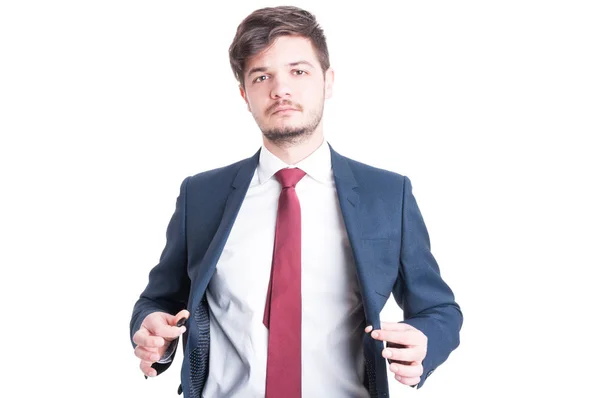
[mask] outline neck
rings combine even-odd
[[[263,137],[264,146],[272,153],[288,165],[292,165],[296,164],[304,159],[314,152],[324,141],[324,136],[321,129],[317,129],[306,139],[293,144],[285,145],[277,145]]]

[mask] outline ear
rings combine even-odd
[[[325,76],[325,98],[328,99],[332,97],[333,93],[334,73],[334,69],[330,68],[326,71]]]
[[[247,105],[248,111],[251,111],[250,108],[249,104],[245,90],[241,84],[240,83],[239,88],[240,94],[246,103]]]

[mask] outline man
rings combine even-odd
[[[322,120],[325,99],[331,98],[334,74],[330,66],[325,38],[313,15],[294,6],[258,9],[240,24],[230,49],[231,66],[240,84],[240,92],[263,135],[263,145],[254,156],[229,166],[185,178],[167,232],[167,242],[158,264],[150,272],[148,285],[135,305],[131,322],[131,338],[144,375],[154,377],[169,367],[179,336],[183,335],[184,353],[181,390],[186,397],[388,397],[387,368],[400,383],[419,387],[458,345],[463,316],[431,253],[428,234],[411,189],[409,178],[351,160],[335,152],[324,139]],[[404,312],[404,322],[380,322],[379,314],[391,293]]]

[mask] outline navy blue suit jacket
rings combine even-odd
[[[363,164],[340,155],[331,148],[332,166],[340,206],[355,262],[364,309],[364,325],[380,328],[380,313],[391,293],[404,313],[404,322],[422,331],[428,338],[427,354],[423,363],[424,371],[419,388],[434,369],[440,365],[459,344],[459,333],[463,320],[461,309],[455,301],[453,292],[441,277],[437,263],[430,251],[429,235],[412,192],[410,180],[402,175]],[[149,313],[160,311],[174,314],[187,308],[191,315],[183,338],[184,356],[181,372],[181,387],[185,397],[199,398],[208,374],[208,356],[210,341],[208,306],[205,293],[231,229],[258,164],[260,150],[254,156],[231,165],[188,177],[182,183],[175,210],[167,229],[167,241],[159,262],[150,272],[148,284],[134,307],[130,327],[131,339]],[[365,363],[365,384],[373,398],[388,397],[387,362],[381,355],[384,345],[365,334],[363,340]],[[153,364],[160,374],[170,365]]]

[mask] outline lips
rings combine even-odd
[[[281,108],[276,108],[273,113],[274,114],[279,113],[277,112],[288,111],[297,111],[297,109],[292,107],[279,107]]]

